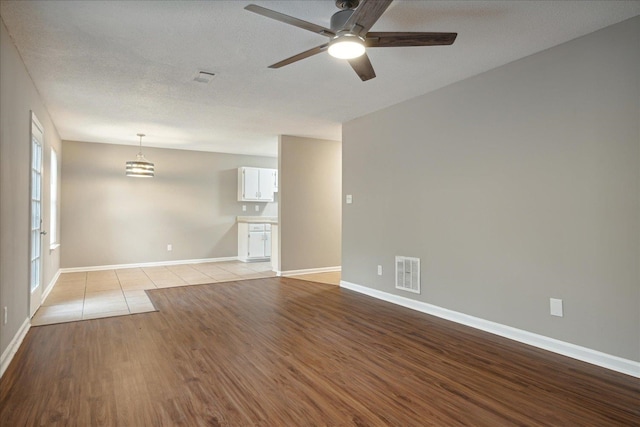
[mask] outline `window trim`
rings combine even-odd
[[[50,155],[51,153],[50,164],[50,228],[49,232],[50,240],[50,250],[55,250],[60,246],[58,233],[59,215],[59,176],[60,178],[59,169],[59,161],[57,151],[51,146]]]

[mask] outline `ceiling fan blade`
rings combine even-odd
[[[354,59],[347,60],[351,66],[361,79],[362,81],[366,81],[375,78],[376,76],[375,72],[371,63],[366,53]]]
[[[429,32],[369,32],[366,37],[365,44],[368,47],[393,47],[416,46],[426,46],[449,45],[453,44],[457,36],[457,33]]]
[[[364,36],[386,10],[393,0],[363,0],[345,24],[344,29],[348,30],[359,35]]]
[[[309,57],[317,54],[327,50],[328,48],[328,43],[326,43],[303,52],[286,59],[274,64],[269,66],[268,68],[277,69],[290,64]]]
[[[336,34],[329,29],[300,19],[271,10],[254,4],[249,4],[244,8],[247,10],[266,17],[316,33],[330,37],[334,36]]]

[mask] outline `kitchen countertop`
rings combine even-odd
[[[256,223],[269,224],[273,224],[278,225],[278,217],[262,216],[237,216],[237,223]]]

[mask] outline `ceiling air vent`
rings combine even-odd
[[[396,279],[395,288],[415,293],[420,293],[420,259],[416,258],[400,256],[396,256],[395,260],[396,266]]]
[[[211,81],[215,74],[210,72],[204,71],[198,71],[195,76],[193,80],[197,82],[204,83],[208,83]]]

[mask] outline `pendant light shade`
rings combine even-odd
[[[147,161],[142,152],[141,145],[142,137],[146,135],[143,134],[137,134],[140,138],[140,152],[138,153],[135,161],[130,161],[126,162],[126,176],[135,177],[154,177],[154,163]]]

